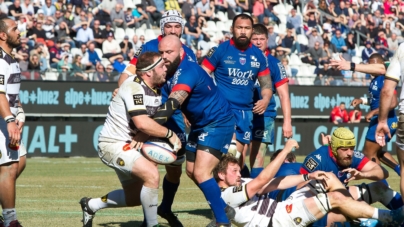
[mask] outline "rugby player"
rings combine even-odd
[[[2,69],[0,75],[0,113],[1,117],[0,122],[0,201],[3,210],[2,212],[3,218],[0,218],[0,227],[20,227],[21,225],[18,220],[15,206],[16,194],[16,180],[25,168],[26,158],[26,150],[20,141],[21,137],[22,128],[25,120],[25,116],[19,98],[20,84],[21,80],[19,64],[11,53],[13,49],[17,47],[21,44],[20,35],[16,22],[7,18],[0,19],[0,68]]]
[[[291,108],[288,85],[288,79],[283,64],[276,58],[272,56],[270,51],[268,48],[268,32],[266,27],[261,24],[253,24],[253,31],[251,39],[251,43],[258,47],[268,59],[268,65],[273,85],[272,89],[278,93],[283,113],[283,136],[287,138],[291,138],[293,134],[292,132],[291,117]],[[253,114],[252,139],[250,145],[250,156],[251,178],[255,178],[263,169],[265,156],[269,144],[272,144],[274,140],[275,130],[276,106],[275,97],[273,96],[264,114]],[[254,103],[261,99],[261,90],[258,81],[255,83],[254,98]]]
[[[262,115],[266,110],[272,96],[272,91],[273,87],[266,57],[261,50],[250,42],[253,29],[253,21],[251,17],[245,14],[239,14],[233,19],[233,23],[230,29],[234,36],[228,41],[224,42],[217,47],[211,48],[205,58],[202,62],[202,66],[208,74],[214,73],[214,78],[219,89],[229,102],[236,120],[236,130],[232,140],[236,139],[236,150],[229,151],[235,153],[238,158],[240,155],[240,165],[244,166],[245,154],[251,139],[252,121],[253,113]],[[262,99],[254,103],[253,98],[254,85],[257,79],[261,87],[261,93]],[[249,177],[248,169],[245,165],[245,169],[242,174]]]
[[[181,140],[182,144],[182,148],[178,153],[178,161],[171,165],[167,165],[165,166],[167,173],[164,178],[162,187],[163,189],[163,197],[161,205],[158,208],[158,214],[169,222],[171,227],[181,227],[183,226],[171,209],[174,199],[176,193],[180,183],[180,179],[182,172],[182,164],[185,160],[184,154],[185,154],[186,139],[185,130],[186,126],[184,121],[187,121],[183,117],[180,110],[177,110],[167,122],[165,126],[173,131]],[[160,23],[161,35],[156,39],[149,41],[139,48],[134,57],[123,73],[121,75],[117,85],[119,85],[129,76],[135,75],[136,69],[136,64],[138,60],[138,55],[146,51],[158,52],[158,46],[161,39],[167,35],[174,35],[180,38],[184,30],[185,22],[180,13],[175,10],[167,10],[162,16]],[[185,45],[182,45],[187,57],[196,61],[196,57],[193,51]],[[168,95],[163,89],[162,94],[162,103],[166,102]],[[136,140],[141,141],[141,138]]]
[[[147,227],[158,226],[157,217],[159,174],[156,164],[151,162],[144,157],[135,149],[131,145],[132,135],[142,132],[151,136],[168,138],[176,151],[181,147],[181,142],[175,133],[151,119],[161,104],[161,96],[159,88],[165,81],[166,73],[167,69],[163,60],[158,53],[150,52],[145,52],[139,56],[139,60],[136,65],[137,67],[137,76],[128,78],[124,81],[118,91],[117,95],[112,99],[104,126],[99,136],[98,152],[99,156],[103,163],[115,170],[121,183],[123,189],[114,190],[102,197],[93,199],[84,197],[80,202],[83,213],[83,226],[87,227],[92,226],[92,222],[95,214],[98,210],[105,208],[128,207],[133,206],[142,205],[145,218],[147,222]]]

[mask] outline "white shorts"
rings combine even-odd
[[[134,149],[128,149],[129,144],[124,142],[117,142],[113,143],[105,142],[99,142],[98,147],[98,152],[99,156],[103,163],[110,167],[114,169],[117,174],[122,185],[126,184],[135,180],[132,176],[132,168],[135,162],[138,158],[142,157],[141,153]]]
[[[1,165],[12,162],[17,162],[19,161],[19,157],[26,155],[26,149],[21,140],[20,142],[19,149],[17,150],[12,149],[9,147],[10,139],[9,141],[9,136],[7,128],[7,123],[2,119],[0,119],[0,165]]]

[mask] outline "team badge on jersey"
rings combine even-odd
[[[0,85],[4,85],[4,78],[5,80],[4,76],[5,75],[0,75]]]
[[[209,58],[213,55],[216,50],[216,48],[212,47],[214,48],[211,48],[207,54],[207,58],[208,56]]]
[[[296,225],[298,225],[302,222],[302,218],[298,217],[297,217],[293,219]]]
[[[304,165],[310,170],[313,171],[318,165],[318,164],[313,158],[309,158]]]
[[[134,105],[142,105],[144,104],[143,99],[143,95],[141,94],[135,94],[137,95],[133,95]]]
[[[108,194],[106,195],[102,197],[101,196],[101,201],[105,203],[106,203],[108,198]]]
[[[246,61],[246,58],[242,57],[241,58],[240,56],[239,61],[241,65],[245,65]]]
[[[293,206],[292,205],[294,204],[288,204],[290,205],[286,205],[286,208],[285,206],[287,213],[291,213],[292,211]]]
[[[117,164],[120,166],[125,166],[125,163],[123,159],[119,158],[117,160]]]
[[[138,48],[134,55],[134,56],[139,57],[142,51],[143,46],[142,46]]]

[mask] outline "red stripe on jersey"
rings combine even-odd
[[[202,62],[202,63],[201,65],[206,67],[207,68],[211,71],[213,72],[215,69],[215,67],[210,63],[208,59],[205,58]]]
[[[258,77],[263,76],[269,75],[270,73],[269,68],[266,68],[266,69],[258,73]]]
[[[288,78],[285,78],[280,81],[276,83],[275,84],[275,88],[277,88],[286,83],[290,81],[289,80]]]
[[[308,174],[309,172],[305,169],[302,167],[300,169],[300,174]]]
[[[188,91],[186,92],[190,93],[191,91],[191,89],[188,85],[184,84],[178,84],[174,86],[172,90],[172,92],[182,90]]]
[[[361,171],[364,166],[369,162],[369,159],[366,157],[364,157],[356,169],[359,171]]]
[[[397,95],[397,91],[395,90],[394,89],[394,94]]]
[[[138,59],[135,57],[133,57],[131,61],[130,60],[129,64],[137,66],[136,65]]]

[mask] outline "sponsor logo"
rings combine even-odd
[[[321,163],[321,156],[322,155],[318,154],[314,156],[317,158]]]
[[[298,225],[302,222],[302,218],[298,217],[297,217],[293,219],[296,225]]]
[[[208,132],[204,132],[202,133],[198,136],[199,141],[200,140],[201,141],[205,141],[205,137],[208,136]]]
[[[125,166],[125,163],[123,159],[119,158],[117,160],[117,164],[120,166]]]
[[[241,58],[240,56],[239,61],[241,65],[245,65],[246,61],[246,58],[242,57]]]
[[[268,132],[268,130],[256,130],[255,133],[255,137],[258,138],[263,138],[267,136]]]
[[[137,95],[133,95],[134,105],[142,105],[144,104],[143,99],[143,95],[141,94],[135,94]]]
[[[237,193],[238,192],[243,191],[243,187],[241,184],[240,186],[234,187],[233,188],[233,193]]]
[[[291,213],[292,211],[292,207],[293,209],[292,205],[294,204],[289,204],[291,205],[286,205],[286,208],[285,206],[287,213]]]
[[[123,151],[127,151],[131,149],[130,146],[130,144],[125,144],[122,149]]]
[[[391,125],[391,129],[396,129],[398,124],[396,123],[398,122],[393,122]]]
[[[197,145],[195,142],[188,142],[187,145],[189,147],[196,149]]]
[[[244,78],[245,79],[253,80],[253,74],[252,70],[250,70],[246,72],[244,72],[237,68],[228,68],[228,73],[230,77]]]
[[[143,46],[139,47],[135,53],[135,56],[138,58],[140,55],[142,51]]]
[[[252,61],[258,61],[258,59],[253,55],[251,55],[250,58]]]
[[[212,57],[212,56],[216,50],[216,48],[211,48],[207,54],[207,57],[210,57],[208,58]]]
[[[4,79],[5,79],[4,75],[0,75],[0,85],[4,85]]]
[[[363,159],[364,158],[364,154],[360,152],[356,151],[354,153],[354,157],[358,158],[359,159]]]
[[[226,144],[224,147],[224,149],[229,149],[229,144]],[[1,159],[1,155],[0,157]]]
[[[260,63],[258,62],[251,62],[251,67],[258,68],[260,67]]]
[[[251,138],[251,132],[245,132],[243,139],[248,140],[252,139]]]
[[[304,165],[310,170],[312,171],[313,170],[318,166],[318,164],[313,158],[309,158]]]

